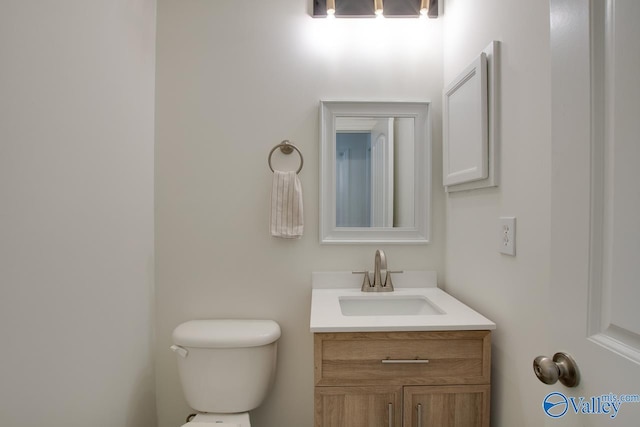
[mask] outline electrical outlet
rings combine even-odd
[[[516,217],[499,217],[499,237],[500,241],[499,246],[499,252],[508,255],[515,256],[515,252],[516,248],[515,246],[516,230]]]

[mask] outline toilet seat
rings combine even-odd
[[[249,414],[247,411],[246,413],[226,414],[199,413],[189,422],[183,425],[182,427],[251,427],[250,423]]]

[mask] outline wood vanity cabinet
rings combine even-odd
[[[490,331],[439,331],[435,332],[376,332],[316,333],[314,337],[315,427],[489,427],[490,379]]]

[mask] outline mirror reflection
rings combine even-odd
[[[414,227],[414,117],[337,117],[335,122],[336,162],[336,227]]]

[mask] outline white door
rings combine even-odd
[[[571,354],[579,367],[581,379],[578,387],[568,388],[558,383],[548,386],[549,393],[540,404],[549,417],[548,426],[640,426],[640,282],[640,25],[640,0],[550,0],[551,12],[552,143],[551,214],[551,277],[549,291],[549,347],[540,353],[549,356],[561,351]]]
[[[374,227],[393,227],[394,191],[394,118],[380,118],[376,121],[376,125],[371,130],[371,176],[372,182],[371,189],[371,225]]]

